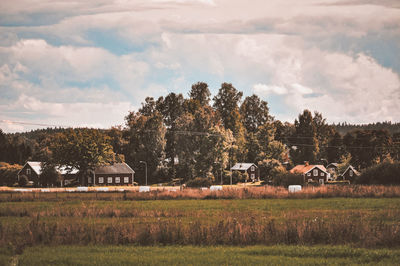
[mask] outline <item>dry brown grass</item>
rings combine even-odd
[[[304,187],[301,192],[291,193],[285,188],[268,186],[260,187],[226,187],[221,191],[215,191],[187,188],[180,190],[175,187],[176,191],[171,191],[171,188],[152,188],[151,192],[142,193],[138,192],[136,188],[131,187],[123,192],[119,191],[97,192],[92,187],[90,192],[66,192],[65,189],[55,189],[50,192],[42,192],[38,189],[28,192],[17,192],[10,190],[0,191],[0,201],[41,201],[52,200],[60,201],[73,199],[90,200],[158,200],[181,199],[279,199],[290,198],[297,199],[320,198],[345,197],[356,198],[370,197],[374,198],[387,197],[400,197],[400,186],[382,186],[376,185],[372,186],[354,185],[349,186],[334,186]]]
[[[400,247],[400,224],[372,224],[363,219],[355,220],[341,220],[337,219],[329,220],[319,219],[289,220],[279,223],[272,219],[261,220],[251,217],[239,220],[235,218],[228,217],[213,224],[205,224],[198,221],[187,224],[182,223],[177,220],[161,221],[149,224],[119,223],[117,219],[107,224],[96,223],[90,224],[77,220],[72,223],[42,221],[40,215],[33,217],[27,226],[0,225],[0,246],[10,245],[22,250],[25,246],[44,245],[69,245],[107,244],[117,245],[126,244],[151,245],[241,245],[239,246],[260,244],[265,245],[285,244],[304,245],[324,244],[333,245],[351,245],[363,247]]]

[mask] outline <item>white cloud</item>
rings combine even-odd
[[[273,85],[269,85],[258,83],[253,86],[253,91],[258,95],[263,96],[267,96],[272,93],[274,94],[283,95],[288,93],[288,92],[287,88],[280,86]]]
[[[291,84],[291,86],[297,93],[304,94],[309,94],[313,93],[313,90],[310,88],[309,88],[297,83],[293,83],[295,84]]]
[[[68,103],[46,102],[42,101],[32,96],[22,94],[16,101],[6,105],[0,105],[0,112],[4,114],[11,113],[9,117],[5,118],[0,115],[0,120],[10,121],[1,124],[5,125],[4,131],[13,132],[17,130],[21,130],[22,126],[24,130],[38,127],[36,126],[22,125],[12,123],[12,122],[21,120],[13,115],[24,114],[37,116],[37,118],[31,118],[28,123],[31,123],[77,127],[91,127],[108,128],[112,126],[124,124],[124,118],[129,112],[135,108],[131,103],[127,102],[94,103],[80,102]]]
[[[0,26],[0,103],[8,118],[15,118],[12,112],[17,112],[11,106],[24,97],[30,102],[22,109],[32,116],[44,115],[45,111],[54,116],[76,104],[75,109],[97,111],[119,102],[137,106],[147,96],[158,97],[170,91],[186,92],[191,87],[187,84],[201,80],[212,84],[211,88],[214,95],[219,84],[226,81],[248,94],[254,92],[275,104],[282,104],[280,113],[275,117],[294,117],[305,108],[318,110],[331,121],[369,122],[400,118],[399,101],[399,74],[385,67],[371,55],[371,49],[380,49],[376,44],[366,45],[355,52],[353,40],[368,43],[368,35],[376,35],[381,44],[390,41],[387,46],[394,51],[393,55],[384,47],[380,50],[386,60],[396,61],[399,47],[394,42],[400,38],[400,9],[392,8],[393,4],[379,6],[374,3],[366,5],[357,1],[351,1],[344,6],[326,1],[315,0],[297,1],[293,0],[273,1],[253,0],[250,5],[247,1],[210,0],[98,1],[91,0],[80,2],[61,1],[53,2],[38,0],[26,10],[27,2],[15,0],[2,5],[0,25],[22,24],[18,27]],[[108,46],[120,47],[119,43],[129,48],[121,55]],[[78,123],[83,123],[82,119],[76,117]]]

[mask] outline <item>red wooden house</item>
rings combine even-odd
[[[306,183],[317,182],[321,184],[324,184],[329,176],[329,175],[326,169],[323,165],[310,165],[307,161],[305,164],[296,166],[289,171],[292,173],[298,173],[303,175],[305,184]]]

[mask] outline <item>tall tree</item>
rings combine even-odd
[[[140,165],[140,161],[145,161],[147,164],[149,174],[151,182],[155,182],[159,181],[157,178],[157,172],[163,165],[165,157],[165,153],[164,151],[166,142],[165,137],[166,129],[163,123],[163,119],[161,115],[157,110],[152,115],[148,116],[132,112],[126,117],[126,123],[128,127],[129,135],[129,140],[127,157],[126,159],[129,163],[138,167]],[[144,170],[142,175],[138,175],[139,182],[143,182],[144,178]]]
[[[242,120],[240,115],[239,106],[243,93],[238,91],[232,84],[228,83],[223,83],[220,88],[218,94],[214,98],[214,107],[222,121],[224,128],[231,130],[235,138],[235,144],[232,149],[232,157],[231,161],[235,162],[240,161],[245,161],[247,153],[246,150],[245,129],[243,125]]]
[[[269,114],[269,110],[267,102],[262,100],[256,95],[252,94],[254,95],[246,97],[240,107],[240,114],[245,128],[247,132],[256,133],[257,129],[264,124],[272,120],[272,118]]]
[[[343,141],[347,151],[351,153],[352,159],[351,163],[356,167],[365,168],[377,163],[381,162],[389,155],[392,144],[392,140],[390,135],[387,130],[357,130],[352,132],[348,133],[344,136]]]
[[[292,145],[291,156],[295,163],[303,163],[304,161],[308,161],[311,163],[315,163],[319,152],[319,148],[316,129],[311,112],[308,110],[304,110],[302,114],[299,115],[298,119],[295,120],[295,134],[291,138],[291,147]]]
[[[157,108],[161,113],[163,117],[167,129],[165,139],[166,137],[166,142],[165,153],[168,163],[170,174],[172,178],[175,178],[176,176],[175,162],[177,142],[176,134],[177,126],[176,127],[177,119],[184,113],[184,106],[185,100],[182,94],[169,93],[165,98],[160,97],[157,102]]]
[[[189,97],[194,100],[198,102],[200,106],[204,106],[209,105],[210,99],[211,94],[208,87],[208,84],[203,82],[199,82],[197,83],[192,85],[191,90],[189,93]]]
[[[116,158],[110,143],[110,139],[107,135],[96,129],[81,128],[79,129],[68,129],[63,133],[59,133],[55,135],[51,144],[50,148],[52,152],[52,163],[60,166],[64,165],[70,167],[70,171],[73,168],[79,169],[80,177],[81,179],[86,174],[88,170],[92,170],[97,166],[103,164],[109,164],[115,162]]]
[[[186,179],[198,176],[204,177],[210,171],[210,167],[212,167],[212,161],[209,165],[210,158],[214,155],[210,155],[210,151],[208,135],[211,129],[218,125],[215,117],[215,113],[210,106],[204,106],[196,110],[194,114],[188,111],[184,113],[177,121],[177,143],[180,143],[177,147],[177,153],[179,161],[178,170],[178,175],[182,176]]]
[[[322,117],[322,114],[318,112],[314,112],[313,122],[315,126],[317,139],[318,139],[319,151],[317,157],[320,159],[327,159],[328,154],[327,148],[329,144],[329,142],[333,137],[335,135],[336,131],[334,127],[326,123],[326,119]]]
[[[156,110],[157,104],[153,97],[146,97],[144,103],[142,103],[142,107],[139,109],[139,113],[146,116],[151,116]]]
[[[337,132],[336,131],[329,141],[327,149],[326,148],[327,154],[327,158],[328,162],[335,163],[339,162],[339,160],[345,153],[342,136]]]
[[[244,93],[238,91],[232,84],[228,83],[223,83],[220,88],[218,94],[214,98],[214,107],[219,114],[222,120],[223,124],[226,129],[230,129],[236,137],[240,132],[242,126],[241,119],[239,111],[239,107],[240,101]]]

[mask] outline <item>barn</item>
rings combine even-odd
[[[124,163],[116,163],[111,165],[105,165],[97,166],[93,171],[89,171],[89,175],[85,178],[83,185],[92,186],[120,186],[133,185],[134,181],[134,171],[128,164]]]

